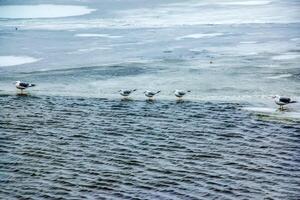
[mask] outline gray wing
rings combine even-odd
[[[125,90],[127,91],[123,91],[123,93],[128,95],[129,94],[132,92],[129,90]]]
[[[279,101],[285,103],[290,103],[291,101],[291,99],[286,97],[281,97],[280,96]]]
[[[20,83],[18,84],[22,87],[26,87],[25,88],[29,86],[29,83]]]

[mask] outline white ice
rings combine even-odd
[[[64,5],[63,5],[41,4],[39,5],[16,5],[0,6],[0,18],[13,19],[35,18],[54,18],[63,17],[76,16],[88,14],[94,11],[95,11],[95,9],[91,9],[84,6]]]
[[[12,66],[26,64],[30,63],[37,62],[39,59],[27,56],[0,56],[0,67]]]

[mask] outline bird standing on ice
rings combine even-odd
[[[145,96],[149,98],[150,99],[151,99],[157,94],[161,92],[162,91],[159,91],[155,92],[151,91],[148,90],[144,92]]]
[[[181,98],[188,93],[192,91],[188,90],[189,91],[180,90],[175,90],[174,93],[175,96],[179,98]]]
[[[271,98],[275,99],[275,103],[281,107],[278,109],[283,110],[283,106],[291,103],[297,103],[297,101],[292,101],[291,98],[285,97],[281,97],[278,95],[276,95]]]
[[[37,85],[33,84],[32,84],[19,81],[16,81],[15,84],[16,88],[21,90],[21,94],[23,94],[23,90],[27,89],[29,87],[33,87]]]
[[[135,89],[131,90],[119,90],[120,95],[124,97],[128,97],[131,93],[137,90],[138,89]]]

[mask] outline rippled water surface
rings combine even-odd
[[[262,116],[254,115],[241,109],[244,105],[232,103],[158,101],[154,102],[140,101],[126,101],[91,98],[36,96],[17,96],[1,95],[0,100],[1,109],[0,116],[0,167],[1,171],[0,194],[2,199],[78,199],[85,198],[96,199],[100,198],[117,199],[209,199],[217,198],[226,199],[238,198],[251,199],[299,199],[300,166],[299,155],[300,140],[299,136],[300,124],[294,121],[265,120]]]

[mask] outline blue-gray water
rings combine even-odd
[[[217,198],[236,199],[299,199],[299,137],[300,125],[295,123],[276,123],[240,110],[243,105],[232,103],[184,102],[180,103],[172,102],[116,101],[93,98],[0,96],[0,102],[2,106],[1,116],[1,195],[3,199],[16,198],[32,198],[37,199],[46,198],[77,199],[85,197],[92,199],[102,197],[117,199],[212,199]]]
[[[297,0],[223,1],[168,1],[124,0],[96,1],[86,0],[78,1],[18,0],[0,0],[0,199],[223,199],[300,199],[300,137],[300,104],[289,105],[285,111],[278,111],[271,95],[287,95],[300,102],[300,6]],[[38,85],[28,90],[28,96],[19,96],[13,84],[17,80],[32,82]],[[20,5],[34,5],[38,4],[73,5],[86,7],[57,7],[51,18],[47,13],[47,5],[28,7],[26,13]],[[122,101],[117,90],[138,88],[129,101]],[[178,102],[171,92],[176,89],[192,90],[182,101]],[[145,101],[143,90],[161,90],[154,101]],[[4,7],[9,5],[17,5],[17,7]]]

